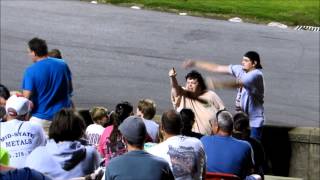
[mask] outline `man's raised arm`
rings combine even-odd
[[[209,77],[206,78],[206,83],[209,89],[222,89],[226,88],[229,89],[233,89],[238,88],[243,86],[243,82],[242,84],[241,80],[233,80],[223,81],[219,81],[213,78]]]
[[[170,69],[168,74],[170,79],[171,88],[172,94],[173,96],[177,96],[181,94],[183,90],[180,85],[179,85],[177,80],[176,77],[177,74],[174,68]]]
[[[189,68],[194,67],[205,70],[211,72],[221,73],[225,74],[229,74],[229,66],[227,65],[221,65],[213,63],[211,63],[203,61],[199,61],[188,59],[189,60],[184,61],[182,65],[184,69],[185,68]]]

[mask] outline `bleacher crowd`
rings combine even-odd
[[[265,160],[263,147],[260,142],[264,120],[263,100],[264,86],[259,54],[253,51],[246,52],[242,60],[242,65],[230,65],[226,66],[202,61],[187,60],[181,65],[185,68],[195,67],[213,72],[229,74],[235,77],[234,81],[224,82],[209,78],[206,81],[198,71],[193,70],[185,76],[186,82],[185,86],[180,86],[176,78],[177,74],[176,69],[170,69],[168,74],[171,85],[171,100],[174,107],[167,107],[167,111],[161,113],[160,119],[155,119],[156,112],[156,102],[148,98],[142,99],[136,102],[136,110],[131,102],[121,101],[114,108],[98,106],[90,107],[88,120],[77,111],[77,106],[72,100],[73,93],[72,74],[67,64],[63,59],[60,51],[56,48],[49,51],[45,40],[38,38],[33,38],[28,43],[28,53],[33,62],[25,71],[23,77],[21,91],[9,91],[5,85],[0,84],[0,179],[6,180],[13,179],[56,179],[60,180],[71,179],[75,180],[86,179],[127,180],[131,179],[142,180],[192,180],[209,179],[213,176],[222,176],[226,178],[255,180],[264,179],[263,164]],[[217,88],[237,88],[236,111],[232,114],[225,106],[222,100],[213,90]]]

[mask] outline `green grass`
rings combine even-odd
[[[320,25],[319,20],[320,20],[319,13],[320,9],[319,0],[97,0],[101,3],[109,3],[124,6],[139,5],[144,7],[144,8],[170,12],[186,12],[191,15],[222,19],[226,19],[238,16],[247,22],[262,23],[267,23],[273,21],[281,22],[291,26],[298,25],[307,25],[318,26]]]

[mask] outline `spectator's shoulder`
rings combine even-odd
[[[108,166],[107,168],[117,167],[120,163],[121,166],[121,164],[126,162],[127,161],[127,157],[126,153],[124,154],[123,154],[119,156],[117,156],[109,160]]]
[[[192,143],[197,144],[202,142],[197,138],[188,136],[184,136],[186,139]]]
[[[206,142],[213,137],[206,135],[205,135],[201,137],[200,140],[202,143]]]
[[[168,162],[163,158],[149,153],[148,152],[150,159],[153,159],[151,160],[161,165],[165,165],[164,166],[168,165]]]
[[[21,126],[27,126],[28,128],[37,129],[35,130],[42,129],[42,126],[39,124],[28,121],[23,121],[23,125]]]
[[[239,145],[243,146],[242,147],[251,149],[251,146],[249,142],[244,140],[237,139],[233,138],[237,141],[238,141]]]

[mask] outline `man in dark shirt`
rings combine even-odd
[[[147,133],[145,125],[143,121],[140,117],[130,116],[124,120],[119,127],[120,131],[124,137],[127,146],[128,152],[120,156],[114,158],[110,161],[105,173],[105,180],[118,180],[122,179],[131,180],[138,179],[145,180],[149,179],[158,180],[174,180],[174,177],[168,163],[165,160],[155,156],[148,153],[143,150],[145,140]]]

